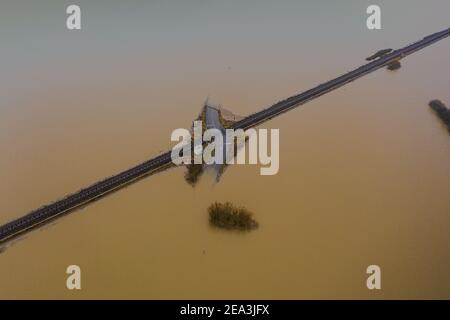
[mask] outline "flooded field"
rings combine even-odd
[[[57,298],[222,299],[387,298],[450,298],[450,250],[448,236],[450,225],[450,133],[428,106],[430,100],[439,99],[450,106],[448,53],[450,45],[449,38],[402,60],[402,68],[396,71],[380,70],[270,121],[260,127],[280,129],[280,172],[275,176],[261,176],[257,165],[229,166],[218,184],[207,172],[194,188],[184,181],[184,168],[173,168],[140,181],[26,236],[0,255],[0,298]],[[366,1],[348,1],[344,4],[315,1],[248,2],[240,3],[192,1],[191,5],[109,1],[81,1],[84,27],[78,34],[67,31],[64,25],[64,4],[44,0],[41,5],[12,0],[0,12],[0,38],[2,42],[0,89],[0,224],[170,149],[171,130],[189,127],[208,96],[236,114],[247,115],[366,63],[365,58],[380,49],[401,47],[448,26],[450,7],[449,1],[382,1],[384,30],[372,32],[365,28]],[[207,208],[215,201],[229,202],[249,208],[260,227],[247,233],[214,229],[209,225]],[[74,263],[82,269],[82,291],[67,291],[65,269]],[[373,263],[382,268],[382,291],[366,290],[366,268]]]

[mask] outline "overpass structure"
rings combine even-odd
[[[226,140],[226,136],[225,129],[222,124],[220,120],[220,115],[218,109],[207,104],[205,106],[205,120],[207,129],[216,129],[221,132],[224,139],[222,142],[222,163],[216,163],[209,165],[204,164],[203,166],[207,168],[212,167],[215,172],[217,182],[219,181],[224,168],[223,167],[227,160],[227,156],[231,154],[231,148],[234,148],[234,146]]]
[[[171,150],[156,157],[78,191],[61,199],[37,209],[15,220],[0,226],[0,246],[25,233],[91,202],[152,173],[172,165],[171,156]],[[390,63],[403,58],[449,36],[450,28],[430,35],[414,43],[385,55],[380,58],[306,91],[288,98],[275,104],[270,107],[249,116],[233,124],[232,129],[246,129],[262,123],[305,103],[370,73],[386,66]]]

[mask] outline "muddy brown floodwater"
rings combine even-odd
[[[257,165],[236,165],[228,168],[218,184],[206,173],[194,189],[184,181],[184,170],[176,168],[151,176],[63,218],[47,228],[30,234],[0,255],[0,298],[289,298],[450,298],[450,263],[448,233],[450,225],[450,136],[427,105],[434,98],[450,105],[448,52],[450,47],[449,38],[402,60],[402,68],[393,73],[383,69],[277,118],[262,127],[280,129],[280,170],[276,176],[261,176]],[[396,1],[383,4],[383,30],[374,33],[365,29],[365,2],[355,1],[334,3],[287,1],[254,4],[219,2],[165,3],[117,2],[80,1],[85,21],[80,33],[67,32],[60,15],[65,9],[51,1],[30,2],[8,1],[0,13],[0,38],[3,44],[0,80],[0,223],[4,223],[33,209],[171,148],[170,135],[175,128],[188,128],[208,95],[236,114],[247,115],[291,95],[310,88],[364,63],[364,58],[381,48],[396,48],[448,27],[450,3],[441,1]],[[214,201],[238,203],[252,210],[261,227],[251,233],[231,233],[210,227],[206,208]],[[80,265],[82,273],[82,290],[76,292],[65,289],[67,265]],[[374,292],[366,289],[366,268],[373,263],[382,269],[382,291]]]

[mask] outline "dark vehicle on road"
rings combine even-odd
[[[367,61],[371,61],[381,57],[393,51],[393,49],[392,49],[388,48],[390,49],[385,49],[377,51],[377,52],[370,56],[366,58]]]

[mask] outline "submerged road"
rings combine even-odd
[[[171,165],[171,150],[154,158],[113,176],[107,178],[62,199],[33,211],[0,227],[0,246],[17,237],[54,219],[133,182],[156,171]],[[413,53],[447,37],[450,35],[450,28],[428,36],[419,41],[400,49],[394,51],[372,62],[366,64],[356,69],[304,92],[281,101],[268,108],[253,114],[235,123],[232,128],[247,129],[270,119],[344,85],[378,69],[385,67],[390,63]]]

